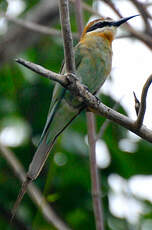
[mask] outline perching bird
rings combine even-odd
[[[111,20],[113,19],[107,18],[102,18],[91,21],[84,29],[79,43],[76,46],[74,50],[75,54],[76,71],[76,75],[79,79],[81,83],[87,86],[89,91],[93,94],[96,94],[108,76],[111,70],[112,58],[112,42],[115,36],[116,30],[119,26],[137,15],[136,15],[116,21]],[[47,121],[43,132],[40,141],[39,145],[31,163],[28,170],[26,180],[23,184],[21,190],[15,203],[14,207],[12,211],[12,219],[16,212],[17,208],[25,193],[27,189],[28,184],[32,181],[36,179],[42,169],[44,164],[53,145],[56,139],[79,113],[86,107],[83,103],[79,102],[70,92],[57,83],[54,90],[51,104],[48,115]],[[65,68],[64,66],[61,73],[65,73]]]

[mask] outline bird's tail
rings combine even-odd
[[[28,186],[39,174],[47,158],[50,151],[54,144],[56,137],[52,143],[51,144],[51,145],[46,144],[46,142],[45,137],[42,142],[39,146],[36,152],[35,153],[26,176],[26,180],[23,183],[20,191],[13,207],[11,212],[12,214],[10,222],[11,224],[16,214],[18,208],[26,192],[27,192]]]
[[[49,153],[54,145],[55,142],[57,138],[69,125],[78,115],[84,108],[84,107],[81,109],[73,116],[71,118],[64,126],[62,123],[62,128],[59,130],[58,131],[54,137],[51,142],[48,143],[47,140],[47,135],[45,135],[36,152],[29,167],[29,169],[27,173],[27,176],[33,180],[35,180],[38,176],[46,161],[48,157]]]
[[[62,128],[58,129],[58,131],[52,140],[48,144],[47,137],[47,132],[43,137],[43,138],[38,147],[38,148],[35,153],[31,163],[28,170],[25,182],[23,183],[20,191],[16,201],[13,207],[12,212],[11,223],[15,216],[17,209],[23,197],[27,190],[28,186],[32,181],[36,179],[44,165],[53,146],[57,137],[63,132],[66,128],[78,115],[84,108],[84,107],[78,111],[76,112],[74,116],[71,116],[71,118],[64,126],[62,123]]]
[[[20,191],[16,201],[12,209],[12,214],[10,222],[12,222],[16,214],[16,212],[21,201],[23,197],[27,190],[28,185],[29,185],[32,180],[30,178],[26,178],[25,182],[23,183]]]

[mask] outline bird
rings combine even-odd
[[[92,94],[96,95],[99,90],[109,75],[111,71],[112,61],[112,42],[115,37],[117,28],[124,23],[139,15],[135,15],[128,17],[124,18],[115,21],[108,17],[106,18],[99,18],[91,21],[85,26],[81,36],[80,40],[74,49],[76,70],[76,75],[80,82],[87,87]],[[37,178],[44,165],[51,150],[57,138],[65,129],[81,112],[83,110],[87,108],[85,104],[77,99],[73,94],[58,83],[56,83],[53,93],[52,99],[46,123],[40,139],[38,147],[30,164],[28,171],[26,175],[26,179],[23,183],[20,191],[12,210],[12,221],[16,213],[18,207],[23,197],[27,190],[28,185]],[[62,74],[66,73],[65,65],[64,64],[61,72]]]

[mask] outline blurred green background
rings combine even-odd
[[[41,35],[33,31],[31,32],[8,21],[7,28],[1,31],[0,42],[0,137],[1,143],[11,149],[27,170],[34,153],[45,123],[54,85],[54,83],[32,72],[14,62],[14,57],[21,57],[27,60],[34,62],[54,71],[59,72],[63,57],[63,44],[61,36],[55,36]],[[152,172],[151,161],[152,163],[151,145],[143,140],[134,141],[128,138],[128,132],[116,124],[110,123],[104,133],[102,139],[97,142],[98,159],[101,154],[105,154],[105,159],[101,158],[98,163],[101,183],[105,230],[136,230],[140,229],[145,230],[152,229],[152,209],[150,199],[138,196],[130,189],[132,188],[130,184],[134,176],[143,175],[150,176]],[[91,230],[95,229],[95,224],[92,205],[91,188],[89,164],[89,153],[87,141],[87,137],[86,116],[84,111],[58,139],[48,160],[36,183],[60,218],[66,222],[72,229],[79,230]],[[39,230],[56,229],[53,225],[48,224],[41,213],[31,200],[28,195],[25,196],[17,212],[16,219],[11,227],[9,223],[10,211],[18,194],[21,184],[4,158],[0,155],[0,229],[6,230],[25,229],[34,229]],[[22,6],[23,10],[20,14],[21,18],[28,14],[30,20],[33,9],[44,2],[43,1],[22,1]],[[47,17],[40,23],[58,29],[60,26],[59,16],[56,9],[53,19],[48,20]],[[74,6],[70,5],[72,31],[77,32]],[[99,96],[106,105],[113,107],[116,102],[108,95]],[[104,123],[105,119],[96,115],[96,129],[98,133],[102,124]],[[9,5],[6,1],[1,1],[0,5],[3,12],[7,10]],[[83,16],[86,24],[92,13],[85,11]],[[15,39],[15,34],[17,30],[24,30],[25,34]],[[123,151],[122,145],[130,146],[130,150]],[[119,106],[119,112],[126,114],[125,109]],[[92,0],[87,0],[86,3],[92,6]],[[16,52],[11,51],[17,46]],[[78,42],[74,40],[75,45]],[[13,39],[11,43],[11,35]]]

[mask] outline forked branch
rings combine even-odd
[[[137,129],[135,125],[135,121],[134,121],[126,116],[117,112],[109,107],[105,105],[87,90],[77,79],[77,78],[72,77],[74,76],[73,74],[69,74],[61,75],[48,70],[43,67],[40,66],[30,62],[28,62],[22,59],[17,59],[18,63],[19,63],[25,66],[33,71],[42,75],[43,76],[48,78],[48,79],[56,81],[69,90],[78,97],[78,99],[84,102],[87,106],[87,107],[91,107],[95,112],[96,113],[109,119],[114,122],[131,131],[146,140],[150,142],[152,142],[152,130],[149,129],[143,125],[140,129]]]

